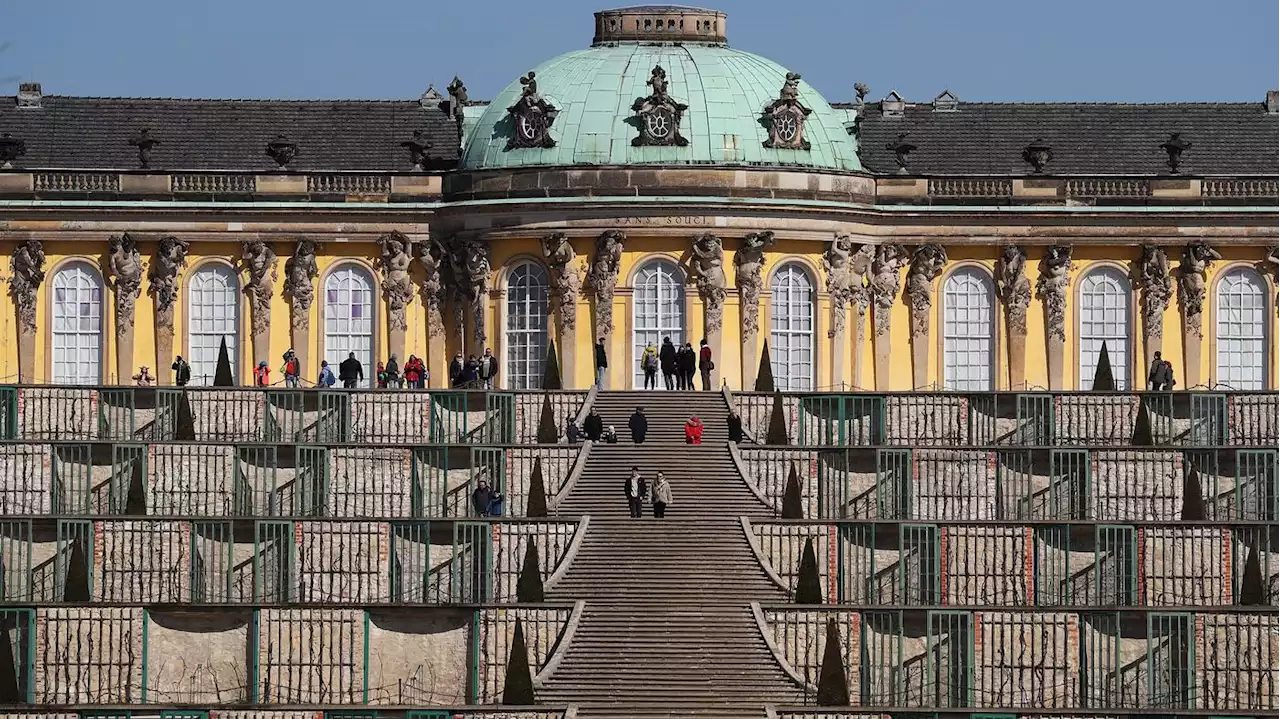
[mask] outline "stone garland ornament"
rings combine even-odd
[[[691,250],[691,264],[692,274],[705,308],[705,332],[709,335],[720,331],[723,325],[723,307],[727,292],[727,280],[723,265],[723,244],[721,238],[711,233],[702,233],[694,237]]]
[[[612,302],[618,278],[621,257],[626,238],[623,232],[616,230],[607,230],[597,237],[595,251],[587,277],[587,284],[594,292],[596,304],[596,319],[595,334],[597,338],[610,335],[614,328],[613,321]]]
[[[254,336],[267,332],[270,325],[270,307],[274,292],[273,282],[277,279],[276,265],[277,257],[273,249],[261,240],[246,240],[242,246],[242,262],[248,274],[248,282],[244,290],[249,297],[252,311],[252,328]]]
[[[128,232],[110,237],[108,244],[108,265],[115,296],[116,312],[116,336],[123,336],[134,327],[134,317],[137,298],[141,292],[143,273],[142,263],[136,240]]]
[[[822,258],[823,268],[826,274],[826,288],[831,298],[833,323],[829,336],[833,337],[845,329],[847,322],[847,306],[854,302],[855,283],[860,283],[853,270],[855,250],[850,236],[837,234],[828,244]]]
[[[174,309],[178,300],[178,277],[181,269],[186,266],[186,259],[190,249],[189,243],[174,236],[164,236],[159,241],[155,257],[150,265],[148,273],[149,291],[155,304],[156,320],[159,326],[172,331],[174,319]]]
[[[632,146],[687,146],[689,141],[680,134],[680,124],[687,105],[676,101],[667,93],[668,81],[666,71],[659,65],[655,65],[646,84],[653,89],[648,97],[639,99],[631,106],[639,121],[640,135],[632,140]]]
[[[932,305],[933,283],[942,272],[948,258],[944,247],[936,243],[927,243],[916,248],[912,256],[909,270],[907,274],[906,297],[911,308],[912,328],[912,337],[919,337],[927,333],[930,325],[930,309]]]
[[[9,293],[15,301],[20,329],[23,335],[34,336],[37,330],[36,313],[37,292],[45,277],[44,267],[45,259],[42,244],[39,240],[30,239],[17,245],[11,254],[10,263]]]
[[[431,338],[438,338],[444,336],[444,329],[441,308],[444,297],[443,293],[445,275],[451,275],[447,250],[438,238],[433,237],[420,245],[418,258],[424,269],[424,277],[421,287],[421,293],[428,316],[428,333]]]
[[[805,150],[810,150],[812,144],[804,138],[804,122],[811,113],[811,109],[801,104],[798,99],[798,84],[801,77],[800,73],[788,72],[778,98],[764,108],[763,118],[769,128],[769,137],[762,145],[767,148]]]
[[[1045,306],[1047,334],[1060,341],[1065,341],[1065,325],[1066,291],[1069,281],[1069,273],[1072,267],[1072,246],[1055,245],[1048,248],[1040,264],[1040,273],[1037,283],[1037,294]]]
[[[388,324],[390,331],[407,331],[406,307],[412,298],[413,291],[409,270],[412,260],[410,252],[411,244],[407,237],[398,231],[393,231],[380,235],[377,241],[381,249],[378,264],[383,274],[382,283],[382,290],[388,306]]]
[[[1141,249],[1141,255],[1136,271],[1136,281],[1141,290],[1142,311],[1146,335],[1150,337],[1163,337],[1163,314],[1167,308],[1172,297],[1172,283],[1169,263],[1164,250],[1153,244],[1144,244]]]
[[[1026,251],[1019,246],[1010,244],[1005,246],[997,265],[997,288],[1000,299],[1004,303],[1011,331],[1024,336],[1027,332],[1027,313],[1032,294],[1030,281],[1025,272],[1027,259]]]
[[[747,335],[756,335],[759,329],[759,301],[763,286],[762,273],[765,251],[776,243],[775,232],[765,231],[746,235],[743,239],[741,248],[734,254],[735,282],[739,291],[743,332]]]
[[[542,250],[543,256],[552,271],[551,281],[554,291],[556,305],[560,310],[563,330],[573,330],[576,326],[576,299],[581,292],[582,282],[578,267],[575,262],[576,254],[566,233],[558,232],[542,237]]]
[[[303,238],[298,240],[293,255],[286,261],[285,268],[286,276],[284,290],[286,296],[291,299],[291,326],[300,333],[309,329],[309,310],[313,303],[315,293],[313,283],[318,274],[316,255],[319,245],[313,241]]]
[[[1202,337],[1202,318],[1204,303],[1207,291],[1207,271],[1213,262],[1221,259],[1221,255],[1204,241],[1196,241],[1185,246],[1179,269],[1179,290],[1184,313],[1184,323],[1187,330],[1198,339]]]
[[[900,271],[908,263],[908,253],[902,245],[894,243],[878,245],[875,256],[871,264],[871,276],[869,280],[870,292],[875,305],[874,324],[875,334],[878,338],[889,331],[890,311],[898,295],[900,287]]]
[[[506,109],[514,127],[506,144],[505,151],[520,148],[551,148],[556,144],[550,135],[549,130],[560,111],[538,94],[535,73],[531,71],[518,80],[522,86],[522,94],[515,104]]]

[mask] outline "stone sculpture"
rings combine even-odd
[[[1050,336],[1060,341],[1065,341],[1065,322],[1066,294],[1072,262],[1071,257],[1072,247],[1064,245],[1056,245],[1048,248],[1040,266],[1040,275],[1037,282],[1037,293],[1045,306],[1047,331]]]
[[[157,324],[161,327],[172,331],[175,307],[178,299],[178,277],[181,269],[186,266],[186,258],[190,248],[189,243],[171,235],[162,237],[159,241],[155,258],[151,264],[148,272],[149,292],[152,296],[155,306]]]
[[[998,261],[996,282],[999,295],[1005,306],[1011,332],[1025,335],[1027,331],[1027,312],[1031,297],[1031,283],[1026,274],[1026,252],[1019,246],[1010,244],[1005,246]]]
[[[1203,307],[1207,289],[1207,271],[1213,262],[1221,259],[1221,255],[1204,241],[1196,241],[1185,246],[1179,269],[1179,290],[1184,313],[1184,322],[1187,330],[1194,336],[1198,338],[1202,337],[1202,319]]]
[[[894,243],[878,245],[874,259],[871,264],[870,290],[876,309],[874,316],[875,335],[879,337],[885,334],[889,328],[890,311],[898,295],[900,287],[900,271],[907,263],[908,253],[902,245]]]
[[[744,335],[754,335],[758,333],[759,317],[759,301],[763,285],[762,274],[765,251],[776,242],[775,234],[771,231],[747,234],[743,239],[741,248],[734,254],[735,274],[735,282],[739,292],[742,315],[742,329]]]
[[[309,311],[314,299],[314,291],[313,282],[318,274],[316,255],[319,246],[314,241],[303,238],[298,240],[293,255],[287,260],[285,265],[286,277],[284,292],[291,300],[291,326],[298,331],[306,331],[309,327]]]
[[[813,111],[799,102],[798,98],[800,73],[788,72],[778,98],[763,109],[764,121],[769,125],[769,137],[763,143],[764,147],[771,148],[809,150],[812,144],[804,138],[804,122]]]
[[[455,121],[460,122],[463,120],[464,110],[469,101],[466,87],[459,77],[455,76],[446,89],[451,99],[450,106],[450,111]]]
[[[487,338],[484,321],[485,299],[489,290],[491,269],[488,244],[477,240],[455,240],[450,257],[451,269],[455,283],[455,322],[461,332],[464,309],[468,306],[472,309],[474,333],[473,338],[477,347],[482,346]]]
[[[705,309],[705,332],[709,335],[720,331],[723,324],[723,306],[727,291],[727,280],[723,265],[723,247],[721,238],[710,233],[703,233],[695,236],[692,243],[690,268]]]
[[[113,236],[108,240],[108,264],[115,296],[116,312],[116,328],[117,336],[123,336],[134,328],[134,317],[136,301],[141,291],[143,272],[142,263],[136,240],[127,233]]]
[[[138,134],[128,140],[128,144],[136,148],[138,152],[138,156],[139,166],[143,169],[148,169],[150,165],[151,153],[153,149],[161,143],[150,136],[150,130],[147,128],[142,128]]]
[[[836,234],[828,244],[823,256],[823,268],[826,274],[826,288],[831,298],[833,323],[831,335],[838,334],[844,330],[847,322],[847,308],[854,300],[854,285],[860,281],[853,272],[853,258],[855,250],[850,236]]]
[[[298,155],[298,148],[297,144],[291,141],[284,135],[278,135],[275,139],[267,143],[265,151],[266,155],[276,162],[278,168],[283,169]]]
[[[653,90],[649,96],[636,100],[632,107],[638,118],[640,127],[640,135],[632,140],[632,146],[687,146],[689,141],[680,134],[680,124],[687,105],[679,102],[670,97],[667,90],[668,81],[666,71],[659,64],[652,69],[650,79],[645,83]]]
[[[1142,302],[1144,326],[1148,337],[1163,337],[1163,314],[1167,308],[1172,295],[1172,285],[1169,262],[1163,249],[1155,245],[1146,244],[1141,247],[1141,255],[1136,271],[1136,281],[1142,292]]]
[[[20,330],[23,335],[30,337],[36,335],[36,302],[38,290],[45,277],[44,267],[45,259],[42,244],[39,240],[30,239],[18,244],[12,252],[10,264],[9,292],[15,301]]]
[[[277,278],[276,268],[277,256],[271,247],[261,240],[246,240],[242,246],[242,262],[249,275],[245,291],[249,295],[252,311],[252,329],[255,336],[264,335],[270,328],[270,307],[274,292],[274,282]]]
[[[607,230],[597,238],[595,252],[587,278],[587,283],[595,293],[596,307],[596,320],[595,333],[597,338],[608,336],[613,330],[612,302],[618,278],[621,257],[626,238],[623,232],[616,230]]]
[[[407,237],[398,231],[393,231],[380,235],[377,241],[380,247],[379,266],[383,273],[382,284],[383,294],[387,302],[388,310],[388,324],[390,331],[407,331],[406,308],[411,299],[413,291],[409,270],[412,260],[410,252],[412,244]]]
[[[909,270],[907,275],[906,294],[911,310],[913,336],[923,336],[929,331],[929,311],[932,304],[933,282],[942,272],[948,258],[944,247],[936,243],[927,243],[916,248],[912,256]]]
[[[430,159],[428,152],[432,146],[421,129],[417,129],[413,131],[411,139],[399,144],[408,150],[413,167],[413,171],[420,172],[424,170]]]
[[[582,282],[578,267],[575,263],[576,253],[565,233],[558,232],[542,237],[542,253],[552,272],[551,278],[557,306],[560,310],[562,326],[563,330],[573,330],[576,326],[576,299],[581,291]]]
[[[424,269],[424,276],[421,287],[421,292],[427,313],[428,335],[432,338],[442,337],[444,333],[443,320],[441,310],[445,275],[451,275],[448,260],[448,253],[439,239],[433,236],[427,242],[420,244],[418,258]]]
[[[512,123],[513,130],[504,149],[508,151],[517,148],[551,148],[556,144],[549,131],[559,111],[538,93],[535,73],[531,71],[519,79],[522,86],[522,95],[507,111]]]

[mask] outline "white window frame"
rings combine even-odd
[[[653,259],[643,264],[634,274],[632,306],[633,311],[632,362],[633,387],[643,389],[644,376],[639,361],[647,344],[651,342],[660,350],[663,336],[670,336],[673,344],[679,346],[686,342],[687,322],[685,303],[685,276],[675,262],[668,259]],[[665,386],[658,382],[660,390]]]
[[[187,361],[191,367],[191,385],[200,386],[213,384],[222,338],[226,339],[233,380],[239,382],[239,359],[241,320],[241,286],[235,269],[219,264],[207,264],[200,267],[192,274],[187,283]],[[156,368],[163,372],[170,368]]]
[[[777,269],[770,280],[771,300],[769,347],[771,364],[776,388],[781,391],[813,391],[815,383],[814,378],[815,366],[814,357],[815,285],[811,276],[800,263],[788,262]]]
[[[963,266],[948,274],[942,285],[943,385],[945,390],[982,392],[994,390],[995,381],[996,328],[995,317],[995,290],[989,274],[977,266]]]
[[[1268,287],[1263,277],[1251,268],[1236,266],[1226,271],[1215,285],[1215,384],[1237,390],[1265,390],[1267,385],[1268,352],[1270,337],[1267,301]]]
[[[76,261],[64,265],[53,275],[50,288],[52,326],[50,350],[51,379],[54,384],[89,385],[103,385],[103,307],[104,285],[100,272],[87,262]]]
[[[549,296],[550,289],[548,273],[540,264],[530,261],[522,261],[509,270],[506,280],[506,311],[504,337],[504,361],[500,377],[503,387],[510,389],[540,389],[548,346],[550,321]]]
[[[372,387],[376,379],[376,314],[377,310],[376,285],[372,273],[359,263],[346,262],[334,268],[326,275],[324,285],[324,340],[323,355],[337,377],[340,363],[347,359],[348,353],[354,351],[363,366],[365,381],[356,387]],[[358,307],[361,313],[357,319],[353,310]]]
[[[1080,279],[1077,308],[1078,348],[1077,357],[1078,387],[1082,390],[1091,390],[1101,345],[1105,341],[1117,391],[1133,390],[1132,369],[1133,327],[1133,296],[1131,284],[1123,271],[1110,265],[1088,270]]]

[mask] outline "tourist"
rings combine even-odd
[[[255,386],[260,387],[264,387],[269,386],[269,369],[268,364],[265,360],[259,362],[253,373]]]
[[[633,443],[636,444],[643,444],[647,433],[647,419],[644,414],[642,407],[637,407],[635,411],[631,416],[628,423]]]
[[[387,382],[387,387],[397,388],[401,388],[401,369],[398,360],[397,355],[393,353],[390,356],[386,366]]]
[[[604,442],[608,444],[616,444],[618,440],[617,431],[613,425],[609,425],[604,430],[601,437]]]
[[[180,354],[172,364],[171,368],[174,373],[175,386],[184,387],[190,381],[191,373],[190,366]]]
[[[703,425],[698,417],[695,415],[690,417],[685,426],[685,436],[686,444],[700,445],[702,443]]]
[[[744,436],[741,417],[735,412],[730,411],[727,420],[729,437],[729,441],[737,443],[742,443]]]
[[[666,509],[672,502],[672,494],[669,482],[662,471],[658,471],[656,477],[652,492],[652,497],[653,513],[655,518],[665,518],[665,513]]]
[[[566,428],[565,432],[568,443],[572,445],[577,444],[581,439],[583,434],[583,430],[571,416],[566,423]]]
[[[322,360],[319,376],[318,375],[317,385],[323,388],[328,388],[336,384],[336,379],[327,361]]]
[[[656,375],[660,365],[657,350],[650,342],[644,350],[641,357],[640,364],[644,377],[644,389],[656,389]]]
[[[683,350],[683,355],[681,361],[681,367],[685,390],[691,391],[696,389],[694,379],[697,370],[698,356],[690,343],[686,343]]]
[[[299,362],[294,350],[291,348],[286,351],[282,357],[283,361],[281,372],[284,377],[286,387],[295,388],[299,387]]]
[[[700,341],[699,357],[697,367],[701,374],[702,386],[703,391],[707,391],[711,390],[711,373],[715,366],[712,357],[712,351],[705,338]]]
[[[1171,362],[1165,360],[1164,365],[1164,384],[1162,388],[1165,391],[1172,391],[1176,383],[1174,376],[1174,371]]]
[[[584,429],[586,437],[594,442],[598,442],[601,438],[604,430],[603,420],[597,411],[592,409],[584,421]]]
[[[147,387],[154,386],[156,379],[150,374],[148,366],[144,365],[140,367],[140,372],[132,377],[135,382],[136,386],[143,387]]]
[[[475,389],[479,382],[480,364],[478,358],[473,354],[469,354],[463,368],[462,381],[462,387],[469,389]]]
[[[388,375],[384,363],[378,362],[376,365],[375,374],[376,388],[381,389],[387,389]]]
[[[663,338],[663,342],[659,354],[661,371],[664,377],[665,389],[670,390],[675,389],[673,378],[676,374],[677,370],[677,351],[671,341],[671,338],[668,336]]]
[[[421,381],[422,373],[422,366],[416,355],[411,354],[405,364],[404,369],[404,376],[407,387],[411,389],[420,388],[419,382]]]
[[[683,344],[675,348],[674,361],[675,389],[680,390],[685,390],[684,361],[685,350]]]
[[[350,352],[347,359],[340,363],[338,379],[342,381],[344,388],[355,388],[358,382],[362,382],[365,378],[361,362],[357,359],[354,352]]]
[[[449,366],[449,377],[450,387],[455,388],[461,386],[464,380],[464,375],[466,367],[462,351],[457,351]]]
[[[605,375],[608,367],[608,363],[605,345],[605,339],[601,336],[595,345],[594,356],[595,378],[595,385],[597,389],[603,390],[603,384]]]
[[[638,467],[633,466],[630,474],[625,483],[624,488],[631,518],[641,518],[643,502],[648,492],[647,484],[641,475]]]
[[[482,478],[478,480],[476,489],[472,493],[472,508],[476,515],[483,517],[492,516],[501,516],[503,496],[489,486],[486,480]]]
[[[1158,351],[1154,353],[1148,376],[1148,385],[1150,390],[1155,391],[1160,391],[1164,389],[1166,383],[1164,375],[1166,362],[1161,358],[1161,352]]]
[[[493,389],[496,377],[498,373],[498,363],[490,348],[486,348],[482,357],[480,358],[478,368],[478,379],[482,382],[484,389]]]

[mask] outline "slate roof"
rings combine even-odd
[[[860,155],[867,170],[877,173],[893,173],[897,168],[893,152],[885,148],[902,132],[910,132],[906,141],[917,146],[908,156],[908,171],[922,175],[1027,175],[1031,167],[1022,160],[1022,149],[1039,137],[1052,148],[1054,158],[1045,170],[1045,174],[1134,175],[1168,175],[1167,155],[1160,147],[1174,131],[1193,146],[1183,153],[1181,171],[1185,175],[1276,175],[1278,168],[1277,115],[1268,113],[1264,103],[1103,104],[1099,103],[982,103],[961,101],[956,112],[935,112],[931,104],[907,104],[904,116],[883,116],[880,103],[867,103],[860,129]]]
[[[288,169],[303,171],[329,170],[410,171],[413,166],[409,151],[400,144],[411,139],[414,130],[422,130],[431,146],[428,152],[432,168],[447,169],[457,165],[460,141],[458,125],[436,103],[426,108],[416,100],[371,101],[367,100],[312,101],[103,98],[44,95],[39,108],[18,108],[15,96],[0,96],[0,132],[25,141],[25,154],[13,163],[16,168],[139,169],[138,150],[127,142],[145,127],[160,144],[151,151],[151,169],[271,171],[277,164],[265,154],[266,144],[281,133],[297,144],[299,153]]]

